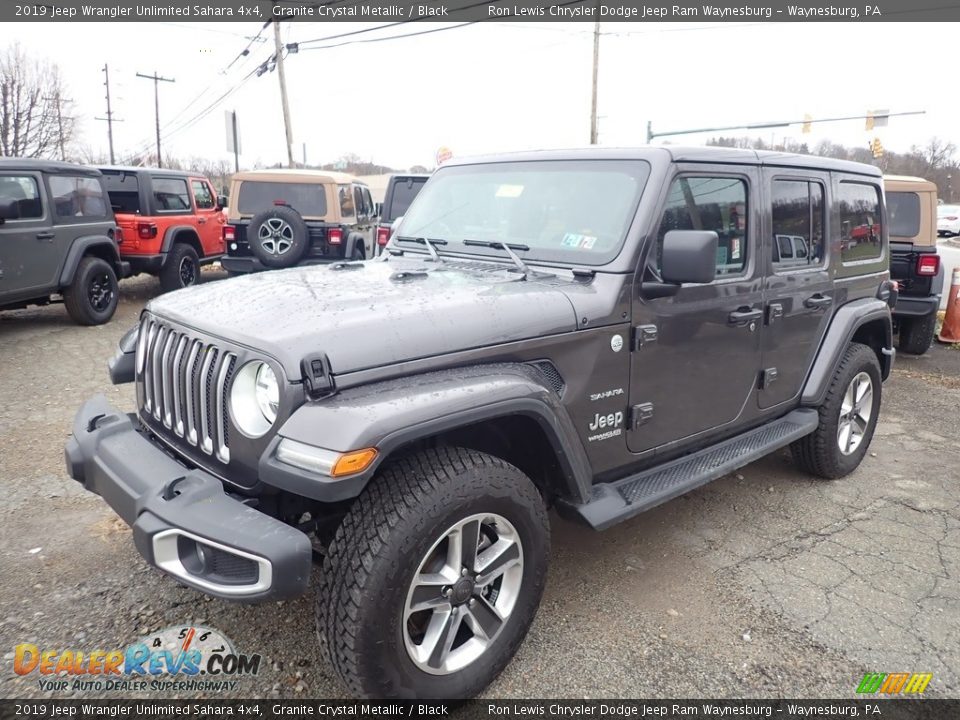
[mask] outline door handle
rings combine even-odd
[[[200,224],[204,224],[206,221],[206,219],[198,216],[197,221]]]
[[[751,323],[763,319],[763,310],[759,309],[755,309],[748,306],[742,306],[728,315],[728,324],[732,326],[745,326]]]
[[[54,239],[55,233],[51,231],[45,231],[36,233],[36,238],[39,240],[47,240],[49,241]]]
[[[832,303],[832,298],[818,293],[804,301],[804,307],[811,309],[819,309],[829,307]]]

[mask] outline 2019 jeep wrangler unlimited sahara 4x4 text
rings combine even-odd
[[[81,407],[65,452],[68,471],[133,526],[134,543],[147,561],[201,592],[254,602],[306,591],[314,543],[323,547],[323,572],[316,603],[318,633],[326,653],[352,693],[369,696],[462,697],[480,692],[510,660],[529,628],[544,588],[549,548],[548,506],[600,530],[789,445],[800,468],[820,478],[838,478],[855,470],[868,449],[880,410],[881,386],[893,362],[886,227],[881,178],[876,168],[840,161],[742,150],[659,148],[620,150],[594,148],[453,161],[440,168],[414,200],[380,260],[287,270],[188,290],[153,300],[110,364],[114,381],[135,383],[139,411],[126,416],[97,396]],[[773,248],[779,236],[791,237],[791,258]]]

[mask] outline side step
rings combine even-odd
[[[814,431],[819,423],[818,412],[814,409],[798,409],[778,420],[694,453],[614,482],[594,485],[591,500],[581,505],[568,505],[563,509],[571,511],[597,530],[602,530],[721,477]]]

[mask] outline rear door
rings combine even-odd
[[[808,369],[831,317],[835,294],[828,268],[827,190],[830,184],[828,174],[804,170],[763,168],[763,181],[766,198],[761,249],[761,262],[765,270],[764,290],[765,306],[762,367],[758,400],[760,408],[768,408],[794,398],[800,391]]]
[[[693,165],[681,166],[669,186],[643,270],[644,279],[658,279],[659,251],[669,230],[714,230],[719,237],[716,280],[710,284],[683,285],[673,297],[642,298],[634,306],[635,339],[632,353],[630,391],[632,420],[628,434],[628,448],[636,454],[691,440],[695,435],[716,430],[726,433],[750,422],[757,414],[755,397],[761,356],[762,314],[762,266],[756,259],[759,217],[758,171],[754,166],[735,171],[723,166]]]
[[[56,291],[63,253],[56,243],[56,233],[50,228],[52,220],[49,205],[42,200],[44,191],[42,175],[34,172],[12,171],[0,173],[0,204],[3,208],[4,223],[0,223],[0,296],[6,301],[39,297]]]
[[[223,232],[224,218],[223,214],[217,207],[217,199],[212,187],[206,179],[198,178],[191,178],[190,183],[191,191],[196,209],[196,217],[198,232],[203,249],[205,257],[222,255],[224,251]]]

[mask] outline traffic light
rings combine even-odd
[[[870,144],[870,148],[872,152],[873,158],[881,158],[884,154],[884,149],[880,140],[880,139],[875,137]]]
[[[807,134],[811,133],[812,127],[812,123],[811,125],[812,116],[808,114],[804,114],[804,121],[802,127],[802,133]]]

